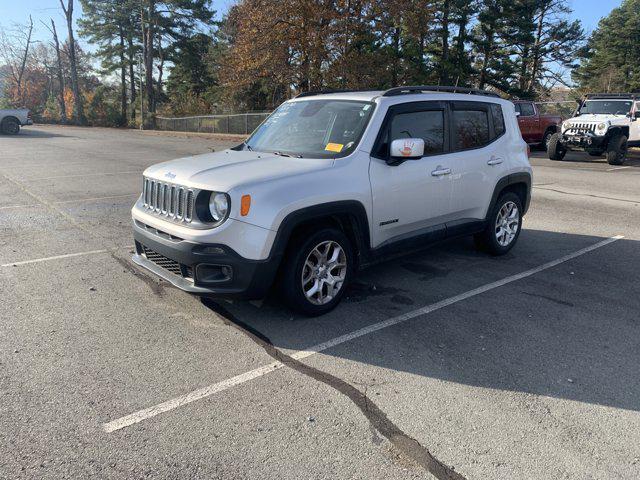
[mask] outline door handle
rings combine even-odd
[[[486,163],[491,166],[493,165],[497,165],[503,163],[503,159],[501,158],[496,157],[492,156],[490,160]]]
[[[451,170],[450,168],[446,168],[439,166],[433,171],[431,173],[432,176],[442,176],[451,174]]]

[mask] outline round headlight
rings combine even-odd
[[[209,206],[210,212],[215,222],[219,222],[225,219],[229,210],[229,201],[228,196],[224,193],[212,192],[210,197]]]
[[[607,128],[607,124],[605,123],[601,123],[597,125],[597,129],[599,130],[603,130]]]
[[[564,123],[563,121],[562,128],[563,130],[567,130],[567,129],[571,128],[571,123],[567,121],[565,121]]]

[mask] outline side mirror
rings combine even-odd
[[[391,158],[395,160],[415,159],[420,158],[424,155],[424,140],[419,138],[409,138],[405,139],[401,139],[393,140],[391,144],[390,153]]]

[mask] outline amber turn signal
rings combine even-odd
[[[250,210],[251,202],[251,196],[249,195],[243,195],[241,198],[241,208],[240,210],[241,216],[247,216]]]

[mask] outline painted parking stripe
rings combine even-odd
[[[73,178],[95,176],[113,176],[129,174],[141,174],[142,170],[137,170],[135,171],[111,172],[103,172],[82,174],[66,175],[55,176],[45,177],[40,177],[23,179],[24,182],[42,181],[45,180],[60,179]]]
[[[104,249],[100,249],[102,250],[97,250],[67,254],[48,257],[39,258],[35,259],[16,262],[8,263],[0,265],[0,267],[8,267],[24,265],[43,262],[48,261],[69,258],[95,254],[106,253],[110,250]]]
[[[619,235],[612,237],[539,266],[468,291],[421,308],[366,327],[313,346],[308,349],[295,352],[290,356],[297,360],[302,360],[336,346],[395,325],[403,323],[420,316],[428,314],[472,297],[528,277],[566,262],[592,251],[612,243],[625,237]],[[211,385],[196,390],[103,424],[104,431],[110,433],[136,424],[166,412],[170,411],[263,376],[284,366],[281,362],[276,361],[271,363]]]
[[[54,204],[58,204],[79,203],[96,201],[107,200],[115,199],[128,198],[141,195],[139,193],[133,193],[129,194],[118,195],[95,197],[85,198],[81,198],[70,200],[65,200],[51,202]],[[40,207],[36,204],[24,204],[22,205],[16,205],[0,206],[0,210],[14,209],[21,208],[25,208]]]
[[[128,246],[118,247],[110,249],[104,249],[89,251],[79,252],[54,256],[33,259],[3,264],[0,264],[0,267],[11,267],[32,264],[63,259],[76,257],[96,254],[107,253],[122,249],[123,250],[129,250],[134,248],[133,244]]]

